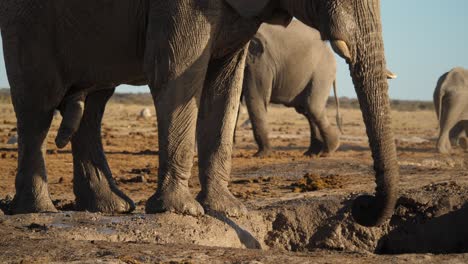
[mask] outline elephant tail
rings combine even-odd
[[[340,110],[340,103],[337,92],[337,85],[336,78],[333,83],[333,88],[335,101],[336,109],[336,119],[337,125],[341,134],[344,134],[342,124],[343,126],[343,121],[342,116]]]
[[[443,101],[444,94],[443,91],[440,91],[439,97],[438,100],[438,111],[437,113],[439,121],[440,121],[442,117]]]

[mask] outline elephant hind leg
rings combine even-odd
[[[440,120],[440,130],[439,137],[437,143],[437,148],[439,153],[446,154],[451,151],[450,136],[450,132],[456,125],[458,123],[463,111],[462,105],[464,105],[465,98],[458,96],[454,94],[449,93],[444,96],[443,101],[443,105],[442,112]]]
[[[468,151],[468,120],[463,120],[465,121],[462,121],[464,128],[464,133],[462,133],[462,135],[459,140],[460,147],[466,151]]]
[[[101,138],[101,123],[107,101],[109,100],[115,90],[110,88],[108,89],[95,92],[87,96],[83,116],[79,128],[72,138],[72,148],[74,167],[74,172],[73,187],[76,198],[76,209],[94,212],[115,213],[125,213],[133,211],[135,206],[131,199],[118,189],[112,176],[103,148]]]
[[[320,135],[320,131],[314,121],[311,115],[307,114],[304,114],[309,123],[310,131],[310,145],[308,149],[304,154],[306,156],[313,157],[317,156],[321,154],[325,146]]]
[[[449,135],[450,142],[451,146],[457,146],[460,138],[464,133],[465,135],[465,129],[462,121],[460,121],[450,130]]]
[[[268,134],[267,113],[267,103],[269,102],[264,102],[263,97],[256,95],[254,91],[249,91],[251,92],[246,92],[247,96],[246,101],[247,106],[250,120],[251,120],[254,138],[258,146],[258,150],[256,154],[253,155],[256,157],[264,157],[268,156],[271,152],[271,147]]]
[[[335,152],[338,148],[340,144],[339,135],[338,130],[330,124],[326,114],[326,106],[333,80],[330,77],[330,80],[313,80],[310,84],[309,90],[306,99],[306,115],[309,116],[310,121],[316,125],[320,133],[323,144],[323,148],[320,156],[327,156]],[[313,140],[310,145],[312,146]]]

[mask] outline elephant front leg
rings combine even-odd
[[[207,211],[216,212],[232,216],[240,216],[246,214],[247,210],[245,206],[231,194],[228,188],[231,170],[231,158],[233,141],[232,141],[241,92],[244,67],[245,51],[240,52],[227,58],[211,61],[209,68],[208,75],[202,97],[198,123],[197,134],[199,154],[199,176],[202,189],[197,198]]]
[[[133,211],[135,206],[131,199],[118,189],[112,176],[103,148],[101,138],[101,123],[107,101],[109,100],[115,89],[108,89],[95,92],[87,96],[83,116],[78,131],[72,136],[72,148],[74,167],[74,172],[73,187],[76,198],[76,210],[86,210],[92,212],[117,213],[127,213]]]
[[[196,216],[204,214],[203,208],[190,192],[188,183],[191,173],[195,151],[195,138],[198,107],[205,77],[209,55],[206,50],[191,67],[164,85],[153,84],[151,88],[157,112],[159,148],[159,157],[158,184],[156,192],[147,200],[146,213],[154,213],[171,212]]]

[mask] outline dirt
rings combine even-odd
[[[231,191],[249,207],[249,214],[241,218],[228,218],[218,215],[194,217],[171,214],[147,215],[143,213],[146,200],[156,189],[158,162],[157,128],[152,108],[152,118],[140,118],[140,112],[148,106],[111,103],[107,108],[103,128],[103,140],[109,162],[119,187],[137,203],[137,211],[128,215],[107,215],[74,211],[72,184],[72,158],[69,146],[63,150],[57,150],[53,142],[61,117],[55,117],[48,140],[47,161],[49,188],[54,204],[62,211],[56,214],[0,215],[0,262],[22,262],[137,263],[373,263],[468,263],[468,169],[468,154],[458,147],[452,155],[441,155],[435,152],[437,122],[433,111],[392,112],[401,172],[400,186],[401,192],[395,214],[385,225],[377,228],[366,228],[355,224],[350,214],[351,201],[359,194],[372,193],[374,188],[371,157],[360,112],[356,110],[347,109],[344,114],[344,133],[341,137],[342,144],[335,156],[324,158],[311,158],[303,156],[308,147],[309,131],[307,121],[293,110],[280,107],[272,107],[269,114],[270,138],[275,151],[271,156],[261,159],[251,157],[257,151],[245,111],[240,118],[237,141],[233,155]],[[9,202],[14,194],[14,179],[17,161],[17,146],[6,142],[16,134],[14,112],[9,104],[0,104],[0,209],[7,211]],[[190,185],[194,195],[200,190],[195,165]],[[334,122],[333,109],[329,109],[330,121]]]

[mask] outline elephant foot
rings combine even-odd
[[[304,155],[310,157],[316,157],[320,155],[323,152],[324,146],[323,142],[317,139],[313,139],[309,148],[305,153],[304,151]]]
[[[273,152],[269,149],[262,149],[264,150],[259,150],[258,152],[253,155],[253,157],[260,158],[264,158],[269,157],[272,153]]]
[[[338,133],[337,133],[334,131],[329,131],[325,137],[326,140],[324,141],[326,142],[323,153],[322,152],[321,157],[324,157],[329,156],[335,152],[339,147],[340,145],[340,141]]]
[[[437,145],[437,149],[440,154],[450,154],[451,152],[451,148],[450,143],[448,144],[439,144]]]
[[[21,191],[15,194],[15,196],[10,206],[10,213],[13,214],[41,213],[53,213],[58,211],[53,204],[48,192],[46,186],[42,186],[42,187],[35,190],[31,189],[27,191]]]
[[[118,189],[110,172],[104,173],[103,170],[96,166],[91,162],[84,162],[79,166],[80,170],[75,167],[74,187],[75,199],[75,208],[80,211],[99,212],[112,214],[113,213],[131,213],[135,208],[133,201],[120,190]]]
[[[187,186],[183,185],[176,185],[178,186],[167,187],[163,190],[158,190],[154,195],[150,197],[146,204],[146,213],[151,214],[158,213],[169,212],[187,215],[199,216],[204,214],[204,210],[202,206],[194,199],[189,190]]]
[[[462,149],[466,151],[468,151],[468,138],[466,137],[461,137],[459,140],[459,144]]]
[[[108,188],[107,186],[106,191],[102,191],[98,193],[89,190],[87,195],[83,195],[77,196],[76,201],[76,210],[81,211],[98,212],[111,214],[116,213],[128,213],[132,212],[135,208],[133,201],[122,192],[118,189],[114,187]]]
[[[207,212],[219,213],[231,217],[238,217],[245,216],[248,212],[246,207],[236,198],[232,194],[226,187],[220,187],[218,188],[209,188],[209,191],[203,191],[198,195],[197,199],[203,206]]]

